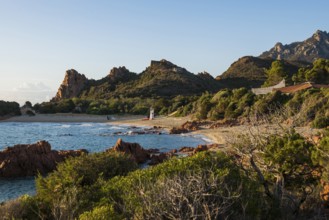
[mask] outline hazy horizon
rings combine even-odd
[[[142,72],[149,64],[151,60],[166,59],[194,73],[206,71],[214,76],[218,76],[240,57],[248,55],[257,56],[274,46],[279,41],[285,44],[306,39],[319,29],[325,31],[329,30],[328,20],[329,16],[326,10],[329,2],[325,1],[301,1],[295,2],[282,0],[268,3],[258,0],[250,2],[241,1],[229,2],[208,1],[204,2],[194,1],[174,1],[156,2],[144,0],[138,1],[99,1],[95,2],[74,0],[70,1],[42,1],[36,0],[28,1],[1,1],[0,14],[1,27],[0,32],[1,49],[0,54],[0,100],[13,101],[24,103],[27,99],[33,103],[46,101],[53,97],[64,77],[65,71],[72,68],[85,75],[89,78],[99,79],[107,75],[113,67],[125,66],[131,71],[138,73]]]

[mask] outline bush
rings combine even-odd
[[[37,199],[48,206],[48,215],[55,217],[62,216],[66,219],[71,219],[75,218],[85,211],[87,211],[91,208],[93,203],[99,201],[101,197],[100,190],[103,182],[117,175],[125,175],[129,172],[136,169],[137,165],[129,158],[123,154],[115,153],[97,153],[68,159],[63,163],[59,164],[56,171],[50,174],[45,178],[39,176],[36,181],[37,191]]]
[[[313,127],[315,128],[319,128],[319,129],[328,127],[329,125],[329,117],[319,116],[317,117],[316,117],[312,124]]]
[[[28,116],[35,116],[35,113],[33,111],[29,110],[27,110],[26,113]]]
[[[257,191],[258,185],[247,179],[230,158],[221,153],[213,153],[205,152],[188,158],[172,159],[160,165],[142,170],[138,170],[129,174],[125,177],[116,177],[108,181],[104,187],[104,197],[108,199],[102,201],[102,206],[105,204],[115,207],[115,211],[117,215],[128,219],[190,219],[197,215],[201,219],[212,219],[230,217],[236,218],[240,217],[244,214],[251,216],[257,216],[260,210],[256,207],[256,200],[260,195]],[[241,209],[244,205],[245,210]]]
[[[21,115],[20,108],[19,104],[15,102],[10,102],[0,101],[0,116],[13,115]]]

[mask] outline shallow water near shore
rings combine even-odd
[[[126,142],[136,142],[146,149],[151,148],[156,148],[162,151],[167,151],[185,146],[190,146],[194,147],[200,144],[205,144],[208,140],[201,136],[179,135],[170,135],[166,132],[161,130],[161,135],[157,134],[135,134],[139,132],[143,132],[145,128],[141,127],[137,127],[112,125],[107,123],[30,123],[8,122],[2,122],[0,125],[0,151],[8,146],[12,146],[18,144],[29,144],[34,143],[40,140],[47,140],[55,150],[70,150],[83,148],[91,152],[100,152],[114,145],[118,138],[122,138]],[[24,194],[34,195],[35,190],[34,178],[20,178],[18,179],[0,180],[0,202],[12,199]]]

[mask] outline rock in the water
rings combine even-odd
[[[178,150],[180,153],[188,153],[193,152],[195,148],[193,147],[183,147]]]
[[[148,150],[146,150],[143,148],[137,143],[133,143],[125,142],[120,138],[119,138],[116,143],[109,151],[113,151],[122,152],[131,156],[136,162],[137,163],[145,163],[149,158],[150,160],[150,154]]]
[[[34,144],[18,145],[9,147],[2,151],[0,151],[0,177],[10,178],[11,177],[17,177],[34,176],[39,173],[43,175],[56,169],[57,163],[64,161],[67,157],[74,156],[72,157],[79,156],[84,153],[89,153],[85,150],[69,150],[59,151],[51,150],[51,146],[48,142],[44,141],[40,141]]]

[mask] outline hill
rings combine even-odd
[[[259,87],[264,84],[268,77],[266,70],[270,69],[272,64],[276,60],[269,58],[263,58],[248,56],[240,58],[236,61],[221,75],[216,77],[217,80],[222,83],[231,88],[235,88],[244,87],[248,88],[255,87]],[[293,61],[282,61],[282,64],[285,70],[289,73],[289,77],[291,78],[293,74],[297,73],[299,68],[307,66],[311,64],[305,62]]]
[[[87,98],[96,98],[125,97],[171,97],[179,95],[193,95],[200,94],[206,91],[215,92],[224,87],[222,83],[216,80],[208,73],[200,73],[196,75],[188,71],[184,68],[178,66],[164,59],[159,61],[151,61],[150,66],[145,69],[142,73],[138,74],[131,72],[124,67],[114,68],[110,71],[109,75],[99,80],[86,79],[85,75],[79,73],[75,70],[67,70],[62,84],[60,86],[56,95],[53,99],[53,101],[58,101],[63,99],[76,97]]]

